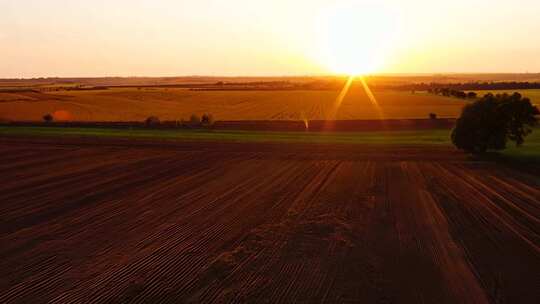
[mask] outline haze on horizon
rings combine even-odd
[[[503,1],[473,0],[435,1],[413,0],[351,1],[300,0],[296,1],[220,0],[179,1],[167,0],[106,1],[56,0],[1,0],[0,5],[0,78],[119,76],[173,76],[182,75],[257,76],[314,75],[334,73],[507,73],[540,72],[540,40],[537,36],[540,31],[540,2],[536,0]]]

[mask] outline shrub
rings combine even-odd
[[[462,99],[471,98],[476,98],[476,93],[472,92],[468,94],[466,92],[449,88],[436,88],[432,89],[428,89],[428,93],[445,96],[446,97],[454,97]],[[474,97],[470,97],[470,95],[474,95]]]
[[[511,95],[506,94],[498,95],[488,94],[472,104],[465,106],[460,117],[457,121],[451,136],[453,142],[456,147],[469,153],[483,153],[490,149],[497,150],[505,149],[508,140],[516,142],[517,147],[522,145],[526,136],[532,132],[531,127],[537,124],[537,118],[534,116],[539,114],[538,109],[531,104],[529,98],[523,98],[518,92]]]
[[[467,98],[467,94],[465,92],[461,91],[456,91],[455,93],[454,91],[454,96],[458,98],[465,99]]]
[[[190,118],[190,124],[194,126],[197,126],[201,124],[201,120],[200,117],[195,114],[192,114]]]
[[[477,93],[473,92],[469,92],[468,94],[467,92],[467,98],[472,99],[476,99],[477,97]]]
[[[52,122],[54,119],[53,115],[49,113],[48,113],[43,116],[43,120],[47,123]]]
[[[145,121],[145,125],[148,126],[156,126],[161,124],[159,123],[161,123],[159,118],[155,116],[149,116]]]
[[[201,124],[207,126],[212,126],[214,123],[214,119],[212,115],[210,114],[204,114],[201,119]]]

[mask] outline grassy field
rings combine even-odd
[[[451,146],[450,135],[451,130],[441,129],[406,131],[349,132],[336,133],[302,132],[266,132],[256,131],[192,130],[181,129],[177,130],[168,129],[164,130],[150,129],[89,128],[38,127],[13,127],[1,126],[0,135],[9,136],[39,136],[60,137],[64,136],[79,137],[96,137],[167,140],[196,141],[258,142],[307,143],[342,144],[404,145],[426,145]],[[517,147],[510,142],[508,148],[500,154],[511,159],[527,161],[540,161],[540,128],[536,128],[526,139],[525,146]]]
[[[163,120],[175,120],[188,119],[193,114],[212,113],[217,120],[300,120],[304,119],[315,120],[328,119],[339,93],[338,91],[192,91],[184,89],[164,88],[112,88],[107,90],[79,91],[0,93],[0,119],[39,121],[45,113],[61,113],[63,119],[78,121],[141,121],[154,114]],[[353,85],[340,107],[336,118],[341,120],[378,119],[382,117],[389,119],[427,118],[430,113],[435,113],[442,118],[452,118],[458,116],[464,104],[461,100],[421,93],[413,94],[409,92],[386,91],[374,92],[380,108],[372,104],[361,86]]]
[[[0,135],[58,136],[80,136],[143,139],[178,140],[209,141],[254,142],[273,142],[324,143],[365,144],[424,145],[450,145],[448,130],[391,131],[365,132],[324,133],[312,132],[272,132],[250,131],[234,131],[190,130],[182,129],[178,130],[140,129],[94,128],[35,127],[0,127]]]
[[[526,139],[525,145],[521,147],[517,147],[514,145],[510,144],[506,150],[502,154],[512,158],[524,160],[540,161],[540,128],[536,128],[533,133],[530,134]]]

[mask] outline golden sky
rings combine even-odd
[[[363,1],[299,0],[175,0],[0,0],[0,77],[89,76],[264,75],[312,75],[338,73],[438,73],[465,72],[540,72],[540,0],[454,0],[450,1],[398,0]]]

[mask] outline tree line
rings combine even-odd
[[[480,90],[513,90],[536,89],[540,89],[540,82],[517,82],[478,82],[456,83],[439,83],[435,82],[429,83],[413,83],[394,85],[374,85],[373,88],[384,89],[407,90],[410,91],[424,91],[440,89],[444,89],[444,88],[463,91]]]
[[[427,92],[432,94],[445,96],[446,97],[454,97],[462,99],[476,99],[477,97],[477,93],[473,92],[468,92],[468,93],[463,91],[450,88],[436,88],[432,89],[428,89]]]

